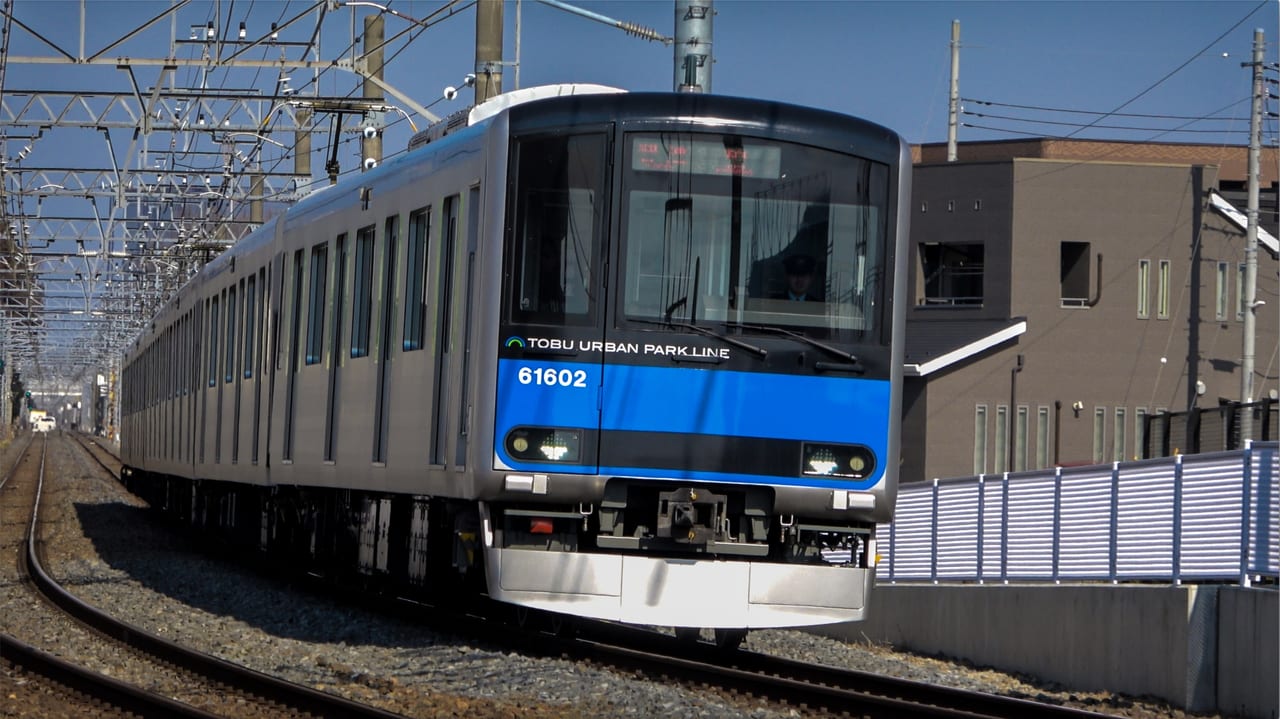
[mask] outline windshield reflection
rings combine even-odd
[[[786,327],[802,333],[854,341],[876,330],[879,320],[886,196],[887,168],[862,159],[805,146],[726,135],[678,133],[628,135],[623,204],[624,283],[622,293],[624,314],[628,320],[646,319],[672,323]]]

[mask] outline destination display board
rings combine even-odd
[[[738,176],[767,179],[778,179],[781,169],[781,147],[774,145],[743,143],[726,144],[721,140],[698,140],[682,137],[642,135],[633,137],[631,145],[632,170],[650,172],[680,172],[701,175]]]

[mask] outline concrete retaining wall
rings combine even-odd
[[[1222,586],[1219,590],[1218,667],[1218,707],[1225,714],[1272,719],[1280,717],[1280,657],[1276,647],[1280,637],[1280,592]]]
[[[1279,596],[1274,590],[1225,587],[1084,584],[1080,585],[878,585],[872,595],[868,621],[822,628],[822,633],[851,641],[875,641],[918,652],[965,659],[978,665],[1033,675],[1081,691],[1111,691],[1130,695],[1158,697],[1190,711],[1219,711],[1266,719],[1276,719]]]

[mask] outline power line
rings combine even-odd
[[[1112,115],[1131,104],[1155,89],[1210,49],[1260,10],[1269,4],[1269,0],[1263,0],[1241,19],[1180,65],[1131,98],[1097,119],[1095,123]],[[1068,136],[1069,138],[1092,126],[1092,124],[1079,128]]]
[[[997,102],[970,98],[961,98],[962,102],[977,104],[985,106],[1041,111],[1068,114],[1076,114],[1097,115],[1102,119],[1108,117],[1121,117],[1145,119],[1190,120],[1205,121],[1239,121],[1243,119],[1235,116],[1192,116],[1184,116],[1161,114],[1125,113],[1058,108]],[[1230,108],[1237,104],[1249,102],[1250,98],[1246,97],[1219,110]],[[966,114],[976,114],[965,111]]]
[[[1105,125],[1094,123],[1078,123],[1050,120],[1040,120],[992,114],[976,113],[965,111],[963,115],[988,119],[1005,120],[1036,125],[1049,125],[1082,128],[1148,132],[1171,132],[1213,134],[1217,135],[1230,134],[1248,134],[1248,128],[1237,130],[1209,129],[1182,129],[1172,130],[1168,128],[1154,127],[1143,127],[1119,125]],[[1200,121],[1193,119],[1193,123]]]

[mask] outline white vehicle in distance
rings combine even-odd
[[[46,415],[36,419],[34,426],[34,431],[39,432],[48,432],[56,428],[56,421],[54,417]]]

